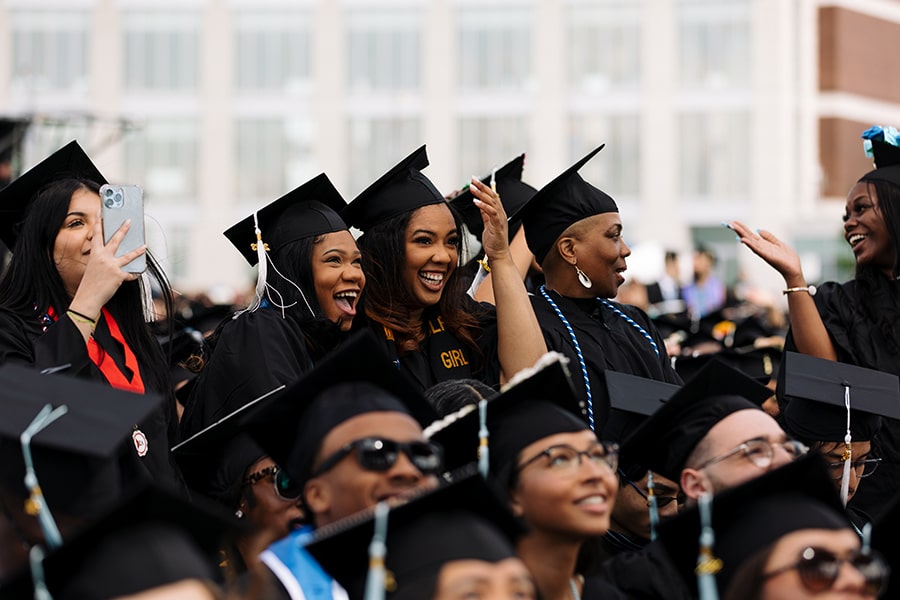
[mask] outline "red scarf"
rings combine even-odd
[[[117,323],[111,313],[104,306],[101,311],[101,315],[105,320],[111,335],[123,348],[126,367],[133,373],[130,381],[120,369],[113,359],[91,334],[87,343],[87,350],[89,358],[100,370],[110,385],[116,388],[143,394],[145,390],[136,356],[127,343]],[[48,311],[48,315],[56,321],[57,317],[52,307]]]

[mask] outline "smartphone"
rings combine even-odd
[[[111,238],[127,219],[131,220],[130,227],[118,248],[115,256],[121,256],[145,244],[144,214],[143,205],[143,191],[141,187],[136,185],[117,185],[105,184],[100,188],[101,206],[101,214],[104,244],[108,244]],[[146,255],[143,254],[122,267],[124,271],[132,273],[142,273],[146,268]]]

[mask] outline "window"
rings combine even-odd
[[[400,117],[357,117],[350,120],[349,129],[350,136],[348,164],[352,166],[349,184],[354,196],[366,188],[395,164],[420,146],[422,142],[420,135],[420,123],[418,118]]]
[[[421,75],[421,19],[418,11],[387,9],[374,10],[353,10],[349,16],[349,87],[351,93],[362,94],[373,91],[388,92],[399,90],[416,90],[420,87]]]
[[[145,199],[148,204],[153,202],[170,203],[180,200],[193,200],[197,195],[196,175],[198,164],[198,127],[195,119],[187,118],[150,120],[141,130],[130,133],[125,139],[125,167],[127,180],[141,185],[145,191]]]
[[[513,91],[534,88],[531,52],[531,26],[532,14],[530,10],[511,7],[500,9],[481,10],[467,9],[459,15],[459,55],[458,70],[460,90],[499,91]]]
[[[460,120],[460,138],[459,172],[470,175],[482,176],[487,173],[494,167],[499,167],[528,149],[529,145],[527,121],[524,117],[469,117]],[[464,179],[460,184],[466,183]]]
[[[157,12],[130,11],[124,15],[125,52],[124,72],[125,88],[130,91],[188,91],[198,88],[199,34],[199,23],[196,14],[172,11]]]
[[[595,4],[571,7],[568,16],[568,72],[571,90],[589,93],[600,93],[613,89],[636,89],[640,86],[641,34],[641,24],[640,19],[641,3],[634,0],[599,1]]]
[[[683,89],[717,90],[722,89],[747,89],[750,84],[751,63],[750,58],[750,0],[681,0],[677,7],[678,15],[680,66],[680,84]]]
[[[634,196],[639,195],[640,165],[640,126],[639,117],[634,114],[616,114],[612,115],[580,115],[572,117],[570,136],[571,150],[570,165],[601,144],[607,145],[597,156],[586,164],[579,172],[582,177],[614,198],[625,195]]]
[[[749,149],[750,139],[749,116],[747,111],[710,113],[687,113],[680,116],[676,155],[681,163],[681,192],[688,200],[705,199],[713,199],[719,203],[726,203],[749,194],[750,153]]]
[[[252,200],[254,205],[260,205],[278,198],[316,175],[316,164],[314,154],[314,126],[310,120],[302,118],[249,118],[238,119],[237,132],[235,187],[239,200]]]
[[[236,31],[236,76],[237,88],[242,91],[265,90],[294,93],[306,90],[311,86],[311,35],[309,18],[306,14],[291,11],[277,12],[266,12],[242,10],[235,13]]]
[[[14,92],[29,93],[49,91],[86,94],[88,87],[88,37],[89,17],[86,11],[12,11],[12,62],[11,87]]]

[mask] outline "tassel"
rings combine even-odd
[[[715,576],[722,569],[722,561],[714,556],[713,551],[715,537],[711,515],[712,494],[705,492],[698,499],[701,524],[701,530],[699,543],[700,547],[695,571],[697,576],[698,592],[698,600],[718,600],[718,593]]]
[[[50,549],[56,549],[62,545],[62,539],[54,518],[44,498],[34,467],[30,444],[33,437],[60,417],[66,414],[68,409],[64,404],[53,410],[51,404],[46,404],[21,434],[20,439],[25,466],[25,485],[30,494],[29,498],[26,502],[25,509],[28,514],[36,516],[44,534],[45,542]]]
[[[29,552],[29,560],[34,592],[33,596],[34,600],[53,600],[51,595],[46,585],[43,567],[44,552],[40,545],[34,545]]]
[[[369,557],[369,568],[365,587],[364,600],[384,600],[386,593],[386,570],[385,566],[386,542],[389,508],[387,502],[380,502],[375,506],[374,533],[368,549]]]
[[[867,556],[871,554],[871,545],[872,529],[873,527],[871,522],[868,522],[863,525],[862,530],[861,551],[860,551],[862,555]]]
[[[840,493],[842,503],[846,506],[848,500],[849,490],[850,471],[852,466],[852,453],[851,446],[852,438],[850,428],[850,387],[845,382],[845,404],[847,413],[846,422],[846,432],[844,440],[845,445],[845,449],[841,458],[843,465]]]
[[[651,541],[655,541],[657,538],[656,530],[659,523],[658,501],[655,495],[655,486],[652,471],[648,471],[648,480],[647,487],[648,491],[647,496],[647,502],[649,510],[650,537]]]
[[[486,480],[489,472],[489,432],[487,426],[487,400],[483,399],[478,402],[479,418],[479,431],[478,468],[479,472]]]
[[[478,260],[479,268],[467,292],[467,295],[474,299],[478,289],[490,272],[484,267],[488,260],[485,257],[484,261]]]

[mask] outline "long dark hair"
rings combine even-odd
[[[406,231],[414,211],[410,211],[374,225],[357,240],[362,256],[366,282],[364,297],[364,310],[368,318],[392,331],[399,352],[404,353],[417,350],[425,336],[420,323],[413,323],[411,318],[413,301],[402,278],[402,274],[406,257]],[[423,320],[440,314],[447,329],[461,341],[472,347],[477,347],[474,340],[478,326],[477,320],[463,309],[461,300],[465,292],[460,276],[461,270],[458,264],[447,281],[437,306],[425,308]],[[462,233],[462,222],[458,213],[446,204],[452,215],[457,230]]]
[[[895,324],[900,320],[900,308],[895,304],[889,307],[876,301],[881,295],[874,292],[885,285],[883,274],[876,265],[869,264],[863,265],[857,264],[856,279],[858,290],[857,298],[859,307],[866,319],[875,324],[886,340],[889,352],[893,354],[900,353],[900,343],[896,338],[894,331]],[[897,297],[900,287],[896,280],[900,273],[900,188],[896,185],[879,180],[865,180],[866,184],[875,191],[878,201],[878,209],[882,217],[894,250],[894,260],[892,268],[892,278],[886,283],[891,289],[891,297]]]
[[[86,179],[67,178],[54,181],[41,188],[31,201],[12,252],[12,257],[7,270],[0,280],[0,307],[27,317],[26,322],[34,322],[52,306],[58,315],[65,311],[71,300],[54,263],[53,250],[56,238],[64,222],[72,195],[79,189],[99,193],[100,184]],[[144,277],[136,281],[124,282],[106,304],[106,308],[113,314],[121,329],[126,341],[140,361],[142,378],[148,389],[167,396],[171,396],[167,362],[158,342],[152,334],[145,317],[144,297]],[[168,282],[161,267],[147,250],[147,274],[166,304],[167,314],[171,314],[172,296]]]

